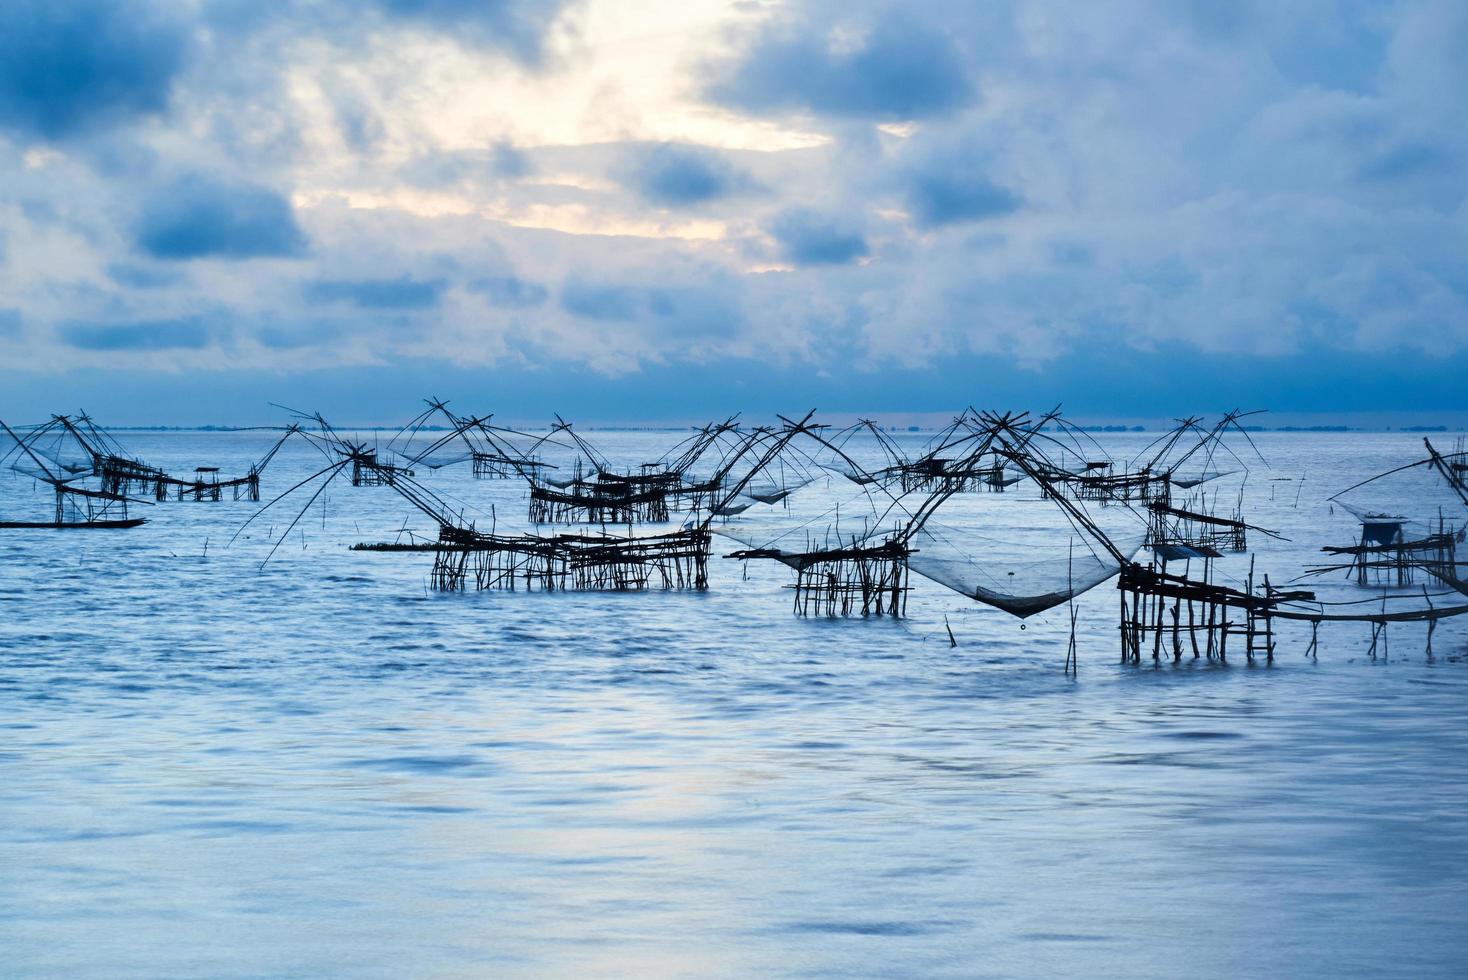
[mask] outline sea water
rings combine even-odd
[[[391,490],[334,483],[301,512],[316,483],[267,508],[270,498],[329,463],[313,446],[291,441],[264,472],[262,502],[172,503],[134,509],[150,523],[128,531],[0,531],[0,975],[61,977],[982,976],[1462,976],[1468,969],[1468,724],[1468,628],[1444,622],[1427,654],[1425,626],[1393,625],[1372,652],[1367,625],[1322,625],[1317,657],[1307,657],[1308,629],[1283,628],[1275,661],[1121,663],[1113,581],[1077,602],[1078,675],[1062,671],[1071,615],[1064,606],[1023,622],[915,577],[905,621],[793,617],[788,569],[718,557],[740,546],[716,537],[707,593],[432,593],[429,553],[352,553],[349,544],[433,534],[433,523]],[[1367,475],[1422,456],[1418,435],[1262,434],[1249,470],[1217,481],[1221,511],[1244,495],[1245,517],[1291,540],[1256,539],[1258,573],[1284,583],[1360,533],[1353,517],[1325,499]],[[277,436],[260,433],[120,433],[128,452],[174,473],[206,464],[241,473]],[[485,528],[524,529],[524,483],[473,479],[463,464],[418,476]],[[589,433],[610,458],[633,464],[657,457],[680,433]],[[51,500],[27,478],[0,477],[0,509],[44,519]],[[1299,583],[1341,601],[1375,596],[1333,576]],[[1152,435],[1106,436],[1117,456],[1133,455]],[[1243,581],[1248,556],[1218,561],[1222,578]]]

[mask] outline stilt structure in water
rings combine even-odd
[[[23,437],[1,420],[0,427],[14,444],[0,459],[12,469],[50,487],[54,494],[54,517],[49,521],[12,519],[0,520],[0,529],[129,529],[147,523],[145,518],[129,516],[128,503],[149,504],[148,500],[134,500],[124,494],[105,489],[90,489],[75,484],[91,475],[84,472],[69,473],[63,462],[44,456],[35,444],[42,430],[36,430]]]
[[[1277,532],[1248,523],[1242,517],[1242,492],[1232,515],[1219,516],[1203,496],[1183,507],[1161,502],[1147,504],[1148,531],[1145,543],[1149,546],[1172,545],[1206,551],[1242,553],[1248,551],[1248,533],[1252,531],[1270,538],[1283,540]]]
[[[1271,615],[1281,603],[1313,600],[1313,592],[1275,590],[1265,575],[1260,589],[1255,589],[1252,560],[1246,589],[1240,590],[1214,583],[1212,562],[1222,556],[1215,543],[1236,544],[1235,534],[1252,526],[1190,510],[1181,510],[1159,500],[1147,501],[1149,562],[1136,562],[1085,508],[1084,502],[1094,498],[1045,485],[1065,481],[1045,459],[1036,460],[1034,452],[1017,452],[1006,446],[1016,466],[1041,484],[1078,530],[1107,553],[1119,572],[1117,586],[1120,602],[1119,630],[1122,662],[1136,664],[1149,654],[1152,660],[1194,658],[1226,660],[1230,634],[1239,635],[1246,659],[1272,661],[1275,647]],[[1200,561],[1203,573],[1198,578],[1191,575],[1191,562]],[[1182,575],[1169,570],[1169,564],[1183,563]],[[1125,500],[1113,497],[1111,504]]]
[[[1204,428],[1202,416],[1194,416],[1178,420],[1177,426],[1145,448],[1136,460],[1119,465],[1109,460],[1087,460],[1080,467],[1048,466],[1046,475],[1056,492],[1069,492],[1075,499],[1100,502],[1136,502],[1141,504],[1171,506],[1173,487],[1190,490],[1202,484],[1235,471],[1218,469],[1218,455],[1222,453],[1233,460],[1240,469],[1249,469],[1243,460],[1227,446],[1224,437],[1231,432],[1242,435],[1253,449],[1253,442],[1239,420],[1255,413],[1235,410],[1224,415],[1212,427]],[[1196,440],[1184,450],[1185,439]]]
[[[740,560],[763,559],[780,561],[796,573],[791,587],[797,616],[904,616],[916,538],[930,533],[929,521],[945,501],[964,491],[974,472],[1003,468],[1003,461],[994,462],[993,443],[998,430],[1017,421],[1007,416],[1000,423],[960,439],[944,437],[938,444],[948,450],[963,444],[964,455],[930,456],[943,461],[943,476],[929,480],[916,478],[909,467],[881,478],[862,469],[841,447],[846,443],[825,438],[818,427],[806,426],[803,432],[841,459],[841,472],[862,488],[861,532],[845,535],[839,531],[840,507],[819,516],[814,525],[825,533],[823,539],[807,536],[803,542],[791,542],[787,533],[779,533],[762,543],[758,533],[734,527],[721,528],[721,532],[752,546],[727,555]]]
[[[492,527],[486,534],[413,476],[400,470],[378,477],[378,484],[390,487],[438,526],[437,540],[430,543],[360,544],[354,551],[433,551],[434,561],[428,580],[435,590],[492,589],[542,591],[581,590],[628,591],[650,589],[705,590],[710,541],[709,524],[720,505],[714,506],[709,514],[676,530],[650,535],[600,533],[500,534]],[[368,471],[379,466],[371,456],[356,452],[322,418],[312,436],[330,463],[265,506],[270,507],[289,494],[318,482],[306,508],[344,471]],[[721,481],[746,456],[755,456],[752,464],[722,491],[726,499],[738,495],[803,424],[788,426],[772,447],[766,447],[762,432],[747,436],[721,469]],[[306,512],[304,507],[281,535],[282,541]],[[236,532],[236,537],[264,511],[264,507]]]
[[[787,554],[777,549],[747,549],[731,553],[727,557],[741,559],[774,559],[793,568],[795,580],[791,587],[795,614],[801,616],[904,616],[910,576],[908,561],[911,551],[902,540],[894,538],[868,544],[854,542],[849,546]]]
[[[490,416],[461,416],[434,398],[423,412],[382,447],[339,432],[315,415],[309,432],[293,424],[245,476],[229,477],[207,464],[179,477],[131,455],[86,415],[56,416],[38,427],[3,428],[0,463],[51,491],[44,513],[8,513],[3,528],[126,528],[144,523],[128,507],[167,500],[259,499],[261,471],[297,432],[322,452],[324,467],[271,502],[319,482],[311,501],[334,479],[390,488],[433,521],[437,534],[429,540],[357,545],[357,551],[433,553],[428,583],[438,590],[699,590],[707,587],[712,534],[740,541],[731,558],[772,560],[790,568],[794,612],[805,617],[905,617],[915,574],[1020,618],[1068,604],[1073,627],[1066,665],[1076,662],[1075,597],[1114,577],[1119,595],[1119,631],[1124,661],[1273,660],[1281,621],[1309,623],[1312,655],[1321,623],[1359,622],[1372,626],[1372,656],[1385,655],[1388,626],[1416,621],[1429,627],[1468,610],[1427,589],[1433,581],[1468,596],[1456,550],[1468,534],[1468,450],[1442,453],[1425,439],[1426,456],[1332,497],[1361,521],[1355,544],[1322,549],[1334,562],[1304,573],[1342,572],[1355,587],[1381,591],[1370,598],[1329,602],[1304,589],[1274,587],[1268,574],[1226,577],[1219,562],[1277,534],[1245,521],[1241,503],[1226,513],[1198,487],[1220,476],[1223,456],[1248,469],[1224,443],[1225,433],[1245,432],[1235,411],[1210,426],[1190,417],[1127,462],[1118,462],[1061,416],[965,411],[914,454],[870,419],[830,434],[812,416],[767,427],[741,427],[736,417],[697,428],[651,462],[613,463],[562,419],[540,438],[494,426]],[[490,514],[488,531],[415,474],[470,460],[478,478],[518,476],[527,482],[531,521],[564,526],[506,534]],[[1417,483],[1395,488],[1393,474]],[[833,485],[856,496],[841,500]]]
[[[434,562],[429,581],[435,590],[580,591],[700,590],[707,589],[708,529],[681,530],[662,534],[624,537],[592,534],[532,535],[494,535],[449,528],[434,547]],[[355,550],[393,550],[387,546],[360,545]]]
[[[1360,521],[1359,540],[1354,546],[1323,546],[1322,552],[1349,561],[1312,568],[1307,574],[1317,575],[1342,571],[1359,586],[1377,588],[1403,588],[1413,585],[1419,571],[1467,595],[1468,581],[1462,573],[1455,549],[1468,535],[1468,488],[1463,477],[1468,470],[1468,452],[1460,451],[1445,456],[1425,437],[1426,457],[1369,478],[1333,495],[1329,500],[1346,508]]]
[[[435,469],[465,461],[471,462],[471,473],[477,479],[532,478],[543,470],[556,468],[535,455],[534,448],[522,448],[518,443],[533,443],[535,447],[544,443],[525,433],[492,424],[493,415],[479,416],[462,416],[451,411],[444,400],[426,399],[429,408],[414,419],[388,444],[389,449],[402,442],[401,452],[412,465]],[[413,449],[412,442],[434,418],[443,418],[450,430],[421,449]]]
[[[227,491],[233,500],[259,501],[261,475],[287,439],[300,430],[290,425],[261,459],[253,463],[246,474],[236,477],[223,477],[218,466],[197,466],[191,477],[177,477],[127,454],[113,437],[84,413],[74,417],[60,414],[28,433],[27,440],[38,448],[43,441],[69,440],[81,454],[78,458],[87,460],[85,471],[74,462],[67,466],[68,476],[75,476],[85,472],[99,480],[101,492],[121,496],[132,494],[151,497],[156,502],[176,501],[219,502]]]
[[[261,459],[252,464],[244,476],[223,479],[217,466],[196,466],[192,479],[171,477],[165,474],[154,480],[155,499],[160,502],[167,500],[171,490],[176,501],[221,501],[226,490],[233,500],[260,501],[260,483],[263,472],[289,438],[300,431],[296,425],[285,427],[282,434]]]
[[[1457,544],[1461,538],[1461,531],[1454,533],[1443,527],[1433,533],[1410,540],[1405,535],[1406,518],[1386,515],[1370,515],[1361,521],[1361,536],[1358,544],[1351,546],[1324,546],[1321,551],[1332,556],[1349,558],[1349,562],[1313,567],[1306,573],[1316,575],[1342,571],[1359,586],[1403,588],[1414,584],[1417,572],[1422,571],[1448,579],[1455,578]]]
[[[618,471],[568,423],[558,417],[554,431],[570,439],[579,451],[571,476],[561,479],[529,474],[529,520],[535,524],[623,524],[664,523],[670,521],[674,512],[685,507],[694,511],[706,508],[711,501],[722,496],[730,467],[724,463],[740,458],[750,447],[742,447],[735,418],[701,428],[656,461],[642,463],[633,471]],[[722,442],[721,462],[711,477],[690,478],[693,467],[711,452],[717,452]]]
[[[1227,661],[1229,635],[1238,636],[1247,660],[1273,662],[1275,649],[1273,619],[1281,604],[1314,600],[1315,593],[1302,590],[1275,590],[1265,575],[1261,589],[1255,590],[1252,563],[1246,590],[1234,589],[1211,582],[1211,558],[1205,555],[1178,555],[1171,545],[1155,550],[1159,558],[1146,565],[1132,562],[1125,565],[1118,580],[1122,661],[1138,665],[1147,654],[1154,662],[1166,658],[1176,663],[1186,656]],[[1169,554],[1188,562],[1198,557],[1203,563],[1202,578],[1172,574],[1167,571]]]
[[[573,473],[568,479],[529,479],[529,520],[534,524],[614,524],[665,523],[670,519],[669,498],[681,484],[681,475],[657,463],[643,464],[636,473],[619,473],[568,423],[558,417],[553,434],[561,434],[570,439],[582,455],[577,456]]]

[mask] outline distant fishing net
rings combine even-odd
[[[93,460],[64,429],[57,428],[35,433],[19,432],[20,438],[25,440],[30,452],[26,452],[15,438],[0,431],[0,458],[10,469],[27,476],[44,479],[53,474],[64,479],[68,479],[91,474],[93,470]],[[34,459],[31,454],[39,457],[51,474]]]
[[[1238,468],[1226,469],[1203,469],[1199,468],[1170,474],[1169,479],[1173,485],[1183,489],[1191,489],[1214,480],[1240,472]]]
[[[1108,550],[1073,526],[1052,502],[1033,498],[1024,500],[1008,498],[986,507],[943,509],[942,521],[930,520],[912,536],[909,566],[914,571],[968,597],[1024,618],[1061,604],[1116,575],[1121,567]],[[1089,515],[1120,553],[1130,557],[1140,549],[1146,534],[1145,525],[1127,507],[1094,507]],[[975,498],[953,498],[971,504]]]
[[[392,462],[406,466],[420,466],[432,470],[463,463],[474,458],[474,454],[468,451],[444,452],[424,452],[417,447],[410,444],[400,450],[394,449]]]
[[[779,505],[751,506],[712,528],[715,532],[791,565],[813,553],[845,548],[871,547],[899,536],[912,551],[906,561],[912,571],[970,598],[1024,618],[1060,604],[1117,574],[1119,565],[1110,552],[1074,527],[1056,504],[1035,493],[1023,498],[952,497],[941,506],[942,521],[931,519],[915,532],[908,531],[911,517],[925,495],[915,493],[894,497],[852,488],[846,481],[828,476],[788,495]],[[1146,535],[1146,523],[1127,507],[1093,507],[1092,519],[1124,555],[1135,555]]]
[[[766,502],[741,494],[732,501],[729,514],[711,525],[711,530],[751,548],[793,555],[848,546],[853,542],[891,533],[905,523],[907,511],[898,508],[884,515],[889,499],[852,489],[850,485],[829,475],[816,477],[785,493],[774,502]]]
[[[1430,458],[1389,471],[1337,494],[1330,499],[1367,524],[1399,518],[1418,533],[1442,530],[1456,532],[1468,525],[1468,507],[1464,504],[1463,481],[1468,475],[1468,453],[1455,452],[1441,455],[1438,465]]]

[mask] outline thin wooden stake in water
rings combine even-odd
[[[1067,584],[1068,597],[1067,601],[1070,624],[1069,640],[1065,668],[1066,673],[1073,675],[1078,672],[1078,659],[1076,635],[1077,613],[1074,601],[1073,576],[1073,561],[1074,537],[1069,540],[1068,555]]]

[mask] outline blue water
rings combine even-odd
[[[1373,660],[1365,626],[1322,627],[1319,658],[1304,657],[1305,636],[1286,631],[1276,664],[1119,665],[1114,590],[1106,584],[1080,602],[1080,676],[1064,676],[1065,610],[1020,622],[916,579],[907,622],[796,620],[781,568],[715,560],[707,594],[436,594],[425,589],[429,555],[349,553],[346,544],[429,528],[387,490],[333,486],[261,571],[260,560],[294,513],[277,504],[227,548],[233,529],[263,505],[172,503],[149,509],[149,525],[127,532],[0,532],[0,974],[25,977],[524,976],[1463,976],[1468,958],[1468,725],[1468,629],[1444,624],[1426,656],[1424,628],[1395,626]],[[1294,539],[1260,548],[1259,564],[1280,579],[1355,534],[1350,518],[1321,501],[1360,476],[1414,458],[1421,441],[1405,435],[1275,435],[1260,440],[1274,468],[1249,477],[1247,516]],[[267,434],[123,434],[129,450],[166,468],[240,467],[269,444]],[[523,487],[445,469],[424,479],[510,527],[524,515]],[[266,473],[266,498],[321,462],[304,445],[287,448]],[[605,434],[608,450],[632,460],[673,439],[665,433]],[[0,506],[45,509],[27,481],[1,479]]]

